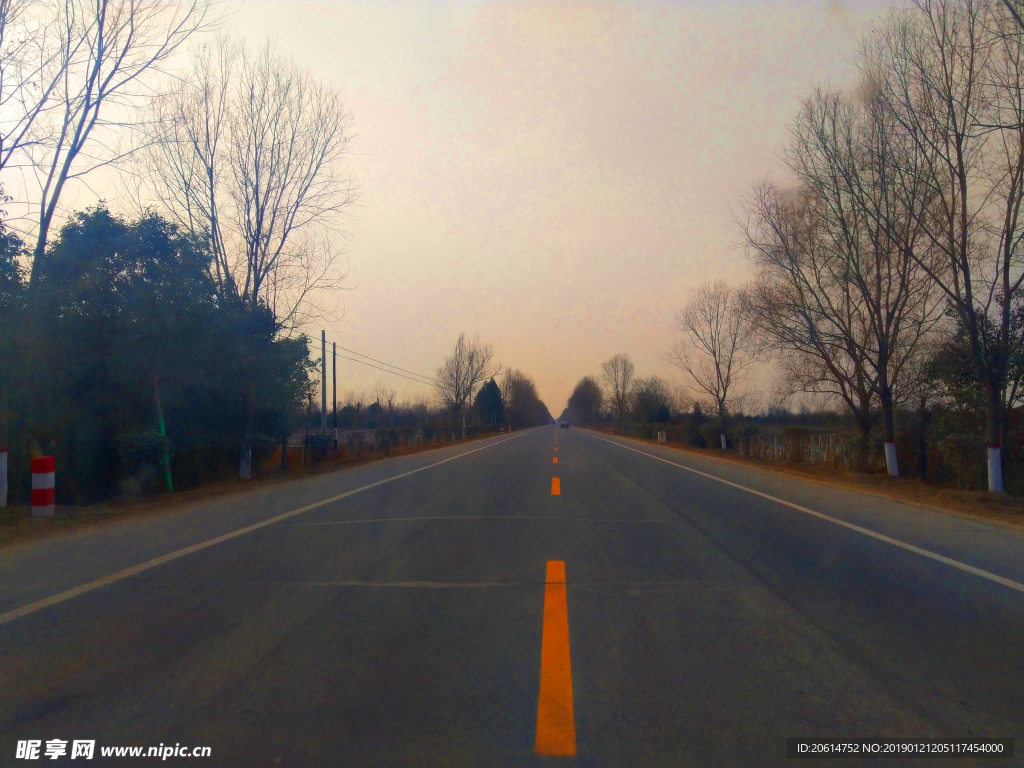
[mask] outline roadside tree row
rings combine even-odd
[[[794,119],[784,154],[785,181],[759,180],[742,201],[737,218],[755,274],[752,284],[738,289],[721,319],[708,299],[733,293],[726,285],[700,288],[679,318],[685,338],[673,359],[725,417],[739,350],[742,360],[769,356],[778,370],[785,394],[814,393],[843,403],[861,431],[861,465],[866,464],[869,431],[880,421],[889,474],[899,474],[895,448],[897,407],[917,401],[921,408],[965,398],[981,416],[989,490],[1002,491],[1007,412],[1020,403],[1022,240],[1021,202],[1024,192],[1024,32],[1012,4],[982,0],[917,0],[893,11],[863,41],[858,61],[860,80],[855,93],[821,85],[804,98]],[[732,341],[758,340],[745,350]]]

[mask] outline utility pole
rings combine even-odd
[[[332,342],[332,399],[333,425],[335,448],[337,448],[337,403],[336,380],[336,342]]]
[[[326,361],[326,335],[325,330],[322,330],[322,335],[321,339],[322,343],[321,357],[322,367],[322,375],[321,398],[322,402],[321,415],[321,435],[326,436],[326,406],[327,402],[326,395],[326,374],[327,370]]]

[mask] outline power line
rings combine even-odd
[[[373,362],[412,376],[416,379],[424,380],[428,383],[433,384],[438,384],[437,380],[432,377],[414,372],[371,357],[362,353],[346,348],[339,344],[336,347],[341,350]],[[346,359],[365,364],[362,360],[354,360],[344,357],[341,359]],[[380,368],[378,369],[391,373],[395,372]],[[407,375],[402,378],[409,378]],[[375,368],[378,366],[370,366]],[[402,375],[397,373],[394,375]]]
[[[379,366],[375,366],[369,362],[351,357],[347,357],[342,354],[337,355],[344,360],[350,360],[353,362],[359,362],[359,364],[382,371],[387,374],[391,374],[394,376],[399,376],[403,379],[409,379],[410,381],[414,381],[418,384],[425,384],[432,387],[434,383],[433,381],[425,381],[421,379],[415,379],[411,376],[407,376],[403,374],[395,373]]]
[[[347,360],[365,365],[372,368],[413,381],[420,384],[433,385],[433,380],[429,381],[426,381],[402,374],[358,359],[339,355],[339,359]]]
[[[373,358],[371,357],[343,347],[339,344],[338,349],[348,352],[357,356],[402,372],[436,383],[436,379],[432,377],[416,373]]]

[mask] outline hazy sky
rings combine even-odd
[[[889,3],[812,0],[801,2],[481,2],[307,3],[246,0],[225,23],[254,42],[272,36],[297,62],[344,89],[359,131],[351,166],[365,194],[355,223],[343,320],[327,324],[328,339],[410,370],[432,373],[462,330],[493,343],[499,361],[535,376],[541,396],[557,416],[576,381],[615,352],[630,352],[640,373],[684,380],[663,358],[674,337],[674,316],[695,285],[712,278],[742,281],[747,269],[729,211],[756,178],[776,170],[787,127],[800,97],[817,81],[851,85],[857,39]],[[370,384],[380,373],[347,363],[339,367],[339,389]],[[390,379],[402,393],[428,392],[402,379]]]

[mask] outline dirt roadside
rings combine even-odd
[[[1002,493],[968,490],[925,483],[915,478],[900,477],[896,478],[881,474],[868,474],[838,470],[825,466],[788,462],[774,462],[715,449],[703,449],[677,443],[660,444],[655,440],[617,434],[611,436],[670,449],[718,461],[747,466],[796,477],[806,482],[852,490],[936,511],[1001,522],[1015,526],[1024,526],[1024,499]],[[598,435],[605,434],[598,430],[588,430]]]
[[[267,472],[263,477],[251,480],[231,479],[205,485],[195,489],[176,493],[130,499],[119,499],[91,505],[77,506],[58,505],[52,517],[32,518],[30,506],[10,506],[0,510],[0,548],[40,538],[60,535],[90,527],[172,512],[186,504],[212,498],[247,492],[315,476],[352,470],[370,463],[466,444],[502,435],[488,434],[445,443],[393,449],[387,454],[376,454],[340,461],[326,460],[317,466]]]

